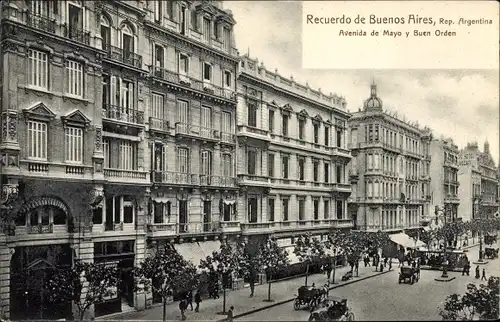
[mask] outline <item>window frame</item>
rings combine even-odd
[[[66,93],[64,93],[68,96],[83,99],[85,94],[85,63],[74,59],[66,59],[65,64]],[[75,89],[77,90],[77,94],[71,91],[71,87],[70,81],[74,81],[72,77],[71,72],[76,73],[77,76],[79,76],[76,80],[78,84],[75,85]],[[82,67],[80,72],[74,68],[70,68],[71,64]]]
[[[31,87],[38,89],[45,90],[49,90],[49,83],[50,79],[49,75],[50,69],[50,53],[36,48],[28,48],[27,52],[28,62],[27,67],[28,71],[27,75],[30,75],[27,84]],[[40,82],[42,81],[41,78],[44,78],[45,86],[40,86],[39,84],[35,84],[34,78],[36,79],[39,77],[35,77],[36,72],[37,71],[33,72],[34,66],[39,66],[40,62],[44,61],[30,56],[31,53],[40,55],[44,55],[46,60],[45,61],[44,72],[45,76],[40,78]],[[36,64],[33,62],[36,61]],[[37,67],[34,68],[37,69]]]
[[[27,128],[27,139],[26,141],[28,145],[28,159],[38,161],[48,161],[48,150],[49,122],[40,120],[28,119],[26,123],[27,123],[26,130]],[[39,136],[36,134],[30,135],[30,131],[35,131],[34,127],[30,129],[30,123],[33,127],[33,125],[41,125],[44,127],[44,131],[40,131],[36,130],[36,132],[45,133],[42,144],[41,148],[42,152],[42,156],[38,156],[31,155],[32,153],[33,146],[40,144],[36,139],[35,142],[29,141],[35,137]]]
[[[210,63],[205,61],[203,62],[202,77],[203,83],[207,83],[212,84],[213,80],[213,65]],[[206,77],[206,69],[207,65],[209,68],[209,74],[210,78],[208,80]]]
[[[65,163],[76,164],[83,164],[85,155],[84,154],[85,141],[84,140],[84,129],[80,127],[74,126],[65,126],[64,131]],[[68,140],[75,140],[76,137],[78,148],[77,146],[76,154],[74,151],[70,151],[69,142]],[[69,133],[70,131],[79,132],[79,141],[77,135]],[[73,158],[76,156],[76,160],[71,158],[69,156],[70,154],[74,154]]]

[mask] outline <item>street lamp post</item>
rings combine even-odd
[[[447,269],[447,239],[445,234],[443,234],[444,240],[444,250],[443,257],[444,257],[442,274],[441,277],[444,278],[448,278]],[[436,220],[436,224],[438,223],[439,211],[439,206],[436,206],[435,210]],[[443,226],[447,225],[446,224],[446,214],[444,214],[443,217],[444,221]]]

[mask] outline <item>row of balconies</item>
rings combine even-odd
[[[269,185],[273,184],[294,185],[299,187],[310,188],[325,188],[340,191],[351,192],[351,185],[348,183],[333,183],[308,181],[302,180],[282,178],[275,178],[267,176],[243,174],[238,174],[239,184],[244,185]]]
[[[458,162],[449,160],[450,159],[445,159],[444,162],[444,166],[449,167],[451,167],[457,169],[459,168]]]
[[[421,203],[428,202],[431,200],[431,196],[427,195],[428,196],[424,196],[421,198],[406,198],[404,201],[400,199],[402,198],[390,197],[355,197],[349,198],[349,202],[354,203],[354,202],[363,203],[370,203],[385,204],[387,203],[392,204],[411,203],[409,204],[416,203]]]
[[[453,185],[457,186],[460,185],[459,181],[455,180],[453,180],[445,179],[444,182],[444,184],[449,185]]]

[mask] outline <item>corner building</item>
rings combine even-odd
[[[351,157],[346,142],[346,123],[349,115],[346,111],[346,101],[337,95],[325,95],[319,90],[313,90],[307,85],[298,84],[293,78],[285,78],[276,71],[271,71],[256,59],[241,56],[238,90],[237,120],[239,196],[238,211],[243,236],[249,240],[273,234],[279,239],[282,246],[291,246],[294,242],[292,238],[306,231],[310,231],[316,235],[326,235],[331,229],[352,228],[352,221],[347,214],[346,202],[351,190],[347,177],[346,166]],[[288,247],[291,253],[294,247]]]
[[[430,143],[432,138],[430,130],[400,119],[384,110],[382,101],[377,95],[377,86],[374,82],[370,88],[370,96],[364,103],[363,109],[355,112],[349,120],[350,142],[353,158],[349,168],[349,178],[352,185],[352,191],[349,204],[349,210],[358,230],[373,232],[380,230],[390,233],[400,233],[405,230],[422,228],[421,219],[428,218],[430,209]]]
[[[115,296],[91,308],[88,317],[143,308],[155,301],[155,295],[134,291],[131,272],[155,246],[165,242],[173,243],[179,253],[195,263],[218,247],[218,240],[240,233],[235,204],[237,195],[236,180],[235,85],[238,60],[232,30],[235,23],[230,12],[223,10],[220,2],[181,1],[5,1],[1,3],[2,60],[1,83],[2,226],[0,241],[1,286],[0,291],[2,311],[12,319],[54,319],[70,317],[72,309],[71,304],[56,307],[48,304],[41,288],[53,268],[69,269],[74,259],[107,263],[120,269],[120,282]]]

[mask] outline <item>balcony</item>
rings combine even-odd
[[[445,196],[444,201],[446,203],[460,203],[460,201],[458,195],[455,195],[449,194]]]
[[[336,228],[352,228],[354,225],[354,221],[351,219],[333,219],[330,225]]]
[[[459,184],[459,182],[455,180],[446,180],[445,178],[444,183],[444,184],[449,185],[453,185],[458,186]]]
[[[449,160],[445,160],[444,162],[444,166],[453,168],[458,169],[459,167],[459,166],[457,162],[453,162]]]
[[[237,179],[234,177],[217,176],[213,175],[200,175],[200,186],[211,187],[216,187],[235,188],[237,183]]]
[[[238,125],[237,129],[238,131],[238,136],[250,137],[253,138],[266,141],[270,141],[269,132],[266,130],[251,126],[247,125]]]
[[[175,223],[150,223],[152,224],[147,224],[147,235],[154,238],[156,237],[160,237],[175,236],[177,233],[177,224]]]
[[[124,234],[135,234],[135,223],[113,222],[104,222],[101,224],[92,224],[92,233],[96,235],[100,235],[105,234],[113,236],[120,236]]]
[[[93,173],[93,167],[89,165],[79,164],[73,164],[57,163],[45,161],[24,160],[20,160],[20,168],[22,173],[29,176],[40,177],[68,178],[77,179],[92,179]]]
[[[236,142],[236,135],[232,133],[222,132],[221,131],[220,140],[223,143],[229,144],[233,144],[233,146]]]
[[[151,173],[152,179],[151,177],[153,183],[158,184],[181,185],[186,185],[190,186],[199,185],[199,177],[197,174],[185,173],[166,171],[154,171],[154,169]]]
[[[270,183],[270,179],[268,176],[264,176],[252,174],[238,174],[238,182],[240,185],[249,186],[255,186],[268,187]]]
[[[351,151],[347,149],[339,147],[335,147],[330,150],[332,151],[334,155],[342,157],[347,159],[351,159],[352,158]]]
[[[121,123],[133,124],[141,126],[145,125],[144,124],[144,112],[135,110],[125,107],[120,107],[115,105],[105,104],[104,103],[104,107],[102,111],[102,115],[103,119],[111,120],[113,121],[117,121]]]
[[[43,31],[49,33],[55,34],[56,23],[55,19],[51,19],[51,18],[39,15],[34,14],[28,11],[27,13],[26,11],[26,23],[29,27]]]
[[[104,178],[111,182],[121,183],[138,184],[143,183],[141,184],[146,184],[149,182],[147,174],[147,171],[132,170],[124,169],[120,169],[104,168]]]
[[[151,72],[151,76],[158,79],[187,88],[201,92],[224,99],[229,101],[236,102],[236,93],[232,89],[224,88],[217,86],[213,84],[201,81],[188,76],[184,74],[181,74],[170,71],[161,67],[153,66]]]
[[[220,222],[206,222],[204,223],[179,223],[178,226],[178,230],[177,232],[179,235],[184,234],[189,234],[193,235],[198,234],[209,234],[218,233],[220,232],[219,223]]]
[[[109,45],[106,45],[107,58],[111,60],[115,61],[137,68],[142,68],[142,56],[121,48]]]
[[[185,136],[193,138],[199,138],[204,140],[216,142],[220,140],[220,131],[210,128],[184,123],[178,122],[175,124],[176,136]]]
[[[350,180],[357,180],[359,177],[359,173],[358,169],[350,169],[349,168],[348,173]]]
[[[240,222],[238,221],[223,221],[219,223],[221,232],[226,233],[236,233],[241,231]]]
[[[71,27],[69,26],[65,23],[62,27],[63,32],[63,36],[74,41],[85,44],[86,45],[90,45],[90,32],[77,28]]]
[[[351,185],[347,183],[332,183],[332,190],[338,192],[340,192],[351,193]]]
[[[384,174],[383,169],[366,169],[365,171],[365,175],[368,176],[374,175],[376,176],[380,176]]]
[[[241,223],[241,229],[243,233],[252,234],[256,234],[273,232],[275,229],[275,222],[269,222],[263,223],[255,222],[253,223]]]
[[[149,120],[149,126],[151,130],[167,133],[170,131],[170,121],[162,119],[150,117]]]

